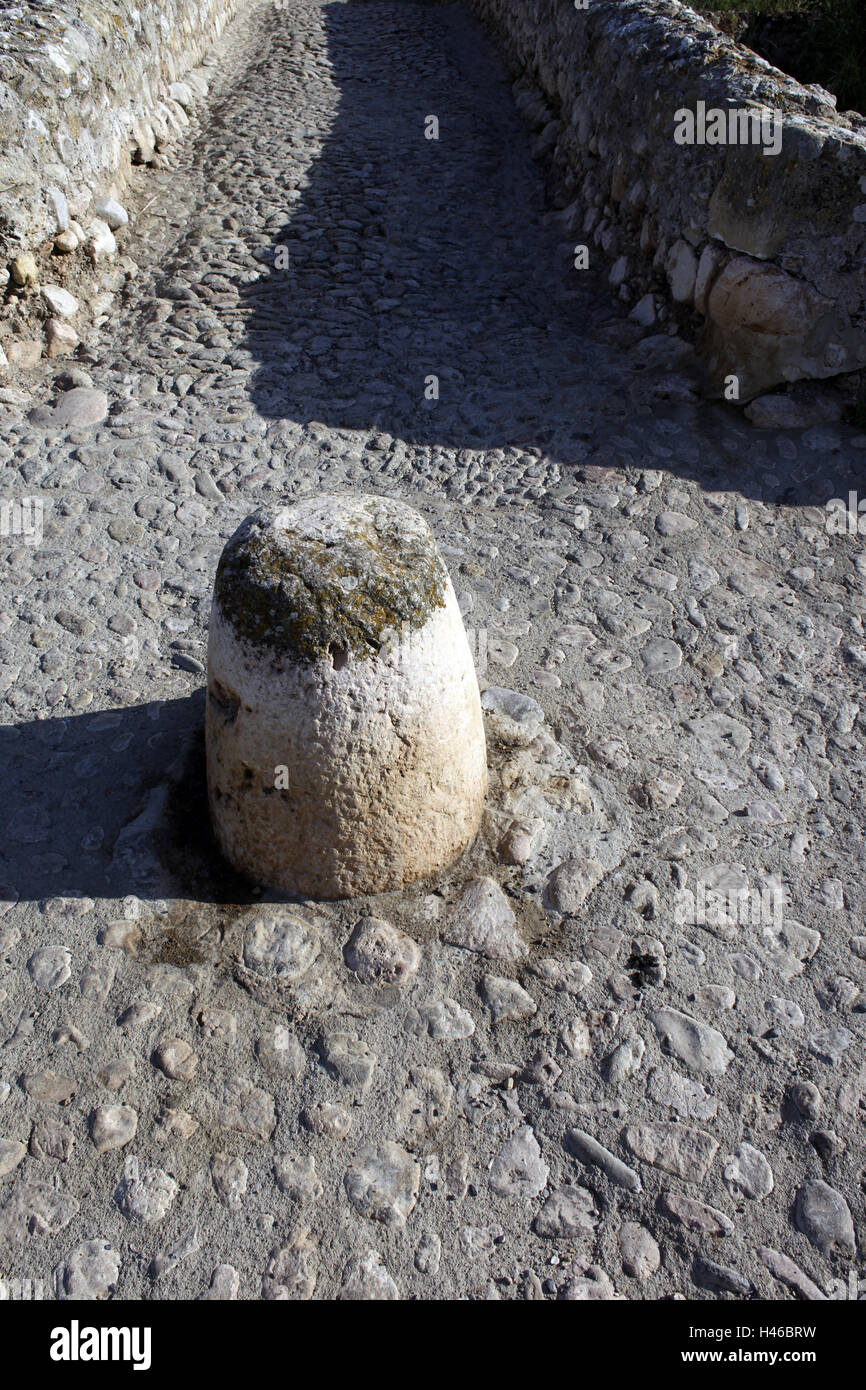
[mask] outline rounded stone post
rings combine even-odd
[[[209,633],[206,733],[209,802],[217,840],[228,861],[254,882],[293,895],[333,899],[389,890],[441,869],[459,856],[478,832],[487,785],[486,752],[478,685],[462,620],[447,571],[425,520],[403,503],[375,496],[321,495],[246,519],[226,544],[218,567]]]

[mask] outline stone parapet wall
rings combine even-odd
[[[607,259],[612,288],[648,328],[670,311],[693,322],[708,369],[708,392],[721,395],[733,376],[742,400],[783,382],[832,376],[866,368],[866,118],[836,111],[834,97],[819,87],[802,86],[743,49],[677,0],[589,0],[584,10],[569,0],[463,0],[492,28],[514,67],[517,104],[537,130],[536,153],[551,158],[572,198],[564,222],[574,242]],[[133,162],[159,161],[161,148],[182,132],[208,84],[197,66],[246,0],[111,0],[32,0],[0,11],[0,251],[7,266],[18,252],[36,253],[41,265],[14,267],[12,285],[37,272],[45,279],[51,239],[64,234],[94,259],[110,255],[111,241],[95,200],[107,194],[121,195]],[[782,118],[780,153],[769,155],[757,144],[679,144],[677,111],[697,111],[700,102],[707,110],[778,111]],[[74,333],[56,331],[52,353],[72,350]],[[30,301],[18,294],[15,313]]]
[[[664,300],[697,315],[710,393],[721,394],[730,375],[736,375],[742,400],[783,382],[832,376],[866,367],[866,119],[857,113],[838,113],[834,98],[820,87],[804,87],[738,45],[677,0],[592,0],[580,10],[569,0],[468,0],[496,36],[515,70],[517,102],[539,132],[535,152],[552,158],[574,200],[566,217],[570,233],[609,258],[611,282],[641,320],[651,324]],[[781,113],[781,151],[773,156],[756,144],[677,144],[678,110],[697,111],[700,101],[710,110],[767,108]]]
[[[68,217],[84,216],[95,195],[123,186],[132,160],[149,162],[158,148],[183,131],[189,107],[207,88],[193,70],[246,0],[94,0],[30,0],[0,11],[0,243],[7,258],[22,249],[33,249],[65,227]]]

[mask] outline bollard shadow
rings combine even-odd
[[[204,760],[204,690],[185,698],[0,727],[0,764],[3,768],[3,802],[0,821],[0,900],[35,901],[66,896],[118,899],[130,894],[149,900],[167,896],[206,902],[254,902],[251,888],[221,858],[212,835],[207,805]]]
[[[330,67],[340,97],[324,147],[299,184],[287,174],[285,222],[258,253],[263,275],[239,289],[249,314],[244,345],[258,363],[250,389],[257,411],[269,419],[393,436],[414,447],[481,450],[536,448],[567,469],[583,460],[616,468],[629,430],[638,467],[647,462],[713,491],[736,487],[747,496],[788,505],[824,504],[850,475],[847,459],[814,455],[797,463],[760,455],[760,434],[732,406],[664,398],[665,383],[676,369],[632,350],[645,335],[613,295],[602,254],[591,249],[592,270],[575,272],[570,258],[585,234],[546,226],[545,172],[531,156],[532,135],[515,108],[508,72],[479,25],[461,6],[370,0],[346,0],[323,7]],[[646,455],[646,416],[679,422],[691,449],[672,447],[661,464]],[[274,33],[261,70],[295,72],[290,17]],[[275,122],[303,120],[274,82],[263,98]],[[718,436],[739,429],[743,452],[735,458],[721,453]],[[438,139],[424,138],[429,117],[439,119]],[[372,477],[383,458],[365,455]],[[237,201],[245,198],[241,171]]]

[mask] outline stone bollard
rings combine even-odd
[[[250,880],[289,895],[340,898],[394,889],[445,867],[462,853],[479,829],[487,783],[486,752],[478,685],[462,620],[447,571],[425,520],[402,502],[374,496],[318,495],[285,508],[248,517],[226,544],[218,568],[210,623],[206,728],[209,801],[217,840],[227,859]]]

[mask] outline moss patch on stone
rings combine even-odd
[[[348,652],[358,660],[375,656],[389,639],[423,627],[432,611],[445,604],[448,573],[429,532],[404,530],[398,514],[366,516],[359,512],[343,526],[338,540],[313,539],[299,526],[274,531],[272,517],[261,513],[246,520],[227,543],[218,566],[214,595],[223,615],[245,641],[286,654],[302,664]]]

